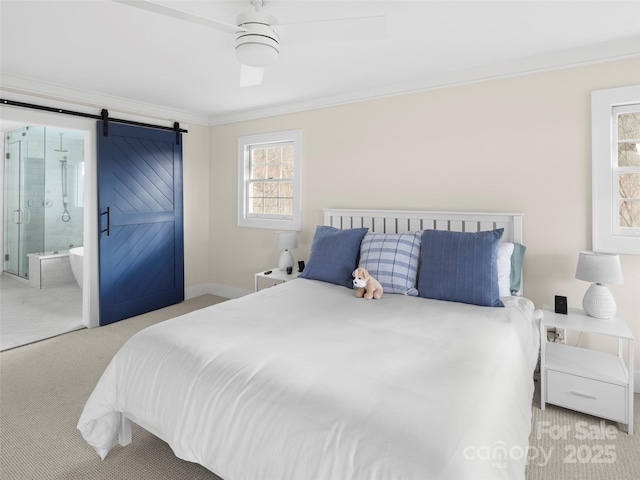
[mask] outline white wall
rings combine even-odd
[[[210,128],[211,167],[210,172],[211,205],[210,250],[212,283],[251,291],[254,273],[276,264],[279,253],[273,249],[274,231],[236,227],[237,136],[301,128],[303,132],[303,228],[299,235],[299,249],[293,252],[297,260],[307,258],[315,227],[322,222],[322,208],[335,207],[520,212],[525,213],[524,238],[528,248],[525,263],[525,294],[540,308],[545,304],[553,304],[554,294],[567,295],[570,307],[579,307],[588,284],[574,279],[578,251],[591,250],[591,142],[590,91],[640,83],[640,59],[634,59],[490,81],[219,126]],[[621,256],[625,285],[610,287],[618,303],[618,312],[626,318],[638,340],[640,337],[640,256]],[[614,346],[610,340],[582,336],[581,343],[612,351]],[[640,341],[636,343],[636,368],[640,368]]]

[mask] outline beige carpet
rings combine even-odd
[[[203,296],[157,311],[101,328],[78,331],[0,353],[0,479],[145,480],[175,479],[206,480],[219,480],[217,476],[199,465],[183,461],[175,457],[168,445],[135,425],[133,443],[125,448],[116,445],[103,462],[84,441],[75,427],[85,402],[106,366],[119,347],[133,334],[151,324],[224,300],[218,297]],[[542,413],[534,403],[529,465],[525,473],[528,480],[567,479],[593,480],[598,479],[640,479],[640,435],[630,436],[613,424],[605,422],[605,431],[610,438],[578,439],[584,429],[600,427],[599,419],[551,406]],[[635,424],[640,430],[640,395],[635,395]],[[552,439],[560,431],[566,432],[562,439]]]
[[[201,466],[176,459],[168,445],[138,427],[134,427],[134,442],[125,449],[115,446],[103,463],[80,435],[76,426],[85,402],[111,358],[128,338],[149,325],[225,300],[219,297],[205,295],[173,306],[100,328],[81,330],[0,353],[0,479],[8,479],[147,480],[168,479],[219,480],[217,476]]]

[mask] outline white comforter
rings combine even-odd
[[[378,300],[357,299],[350,289],[317,281],[299,279],[152,326],[132,337],[114,357],[88,400],[77,427],[103,460],[116,439],[120,412],[169,443],[177,457],[202,464],[226,480],[258,480],[437,479],[523,478],[530,425],[533,388],[532,374],[538,353],[538,337],[533,304],[525,298],[505,298],[506,308],[492,308],[389,294]]]

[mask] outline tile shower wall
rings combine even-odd
[[[26,197],[25,214],[28,224],[24,231],[25,235],[24,239],[25,249],[26,252],[40,252],[43,248],[43,240],[45,231],[44,216],[44,207],[37,199],[43,198],[45,185],[45,176],[44,159],[28,156],[25,160],[25,169],[27,181],[24,188]]]
[[[43,203],[44,209],[45,247],[46,252],[66,251],[70,248],[83,245],[83,171],[84,141],[80,139],[75,139],[68,133],[62,130],[62,148],[60,148],[60,138],[59,131],[52,129],[47,129],[46,138],[46,152],[45,183]],[[64,211],[61,161],[66,157],[67,161],[67,209],[71,219],[66,223],[61,219]],[[68,150],[68,152],[57,152],[61,149]]]

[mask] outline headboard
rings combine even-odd
[[[486,231],[498,228],[505,228],[501,241],[518,243],[522,243],[522,228],[523,214],[505,213],[450,212],[428,211],[372,210],[348,209],[324,209],[324,225],[331,226],[341,229],[367,227],[373,232],[386,233],[399,233],[429,229],[468,232]]]

